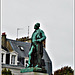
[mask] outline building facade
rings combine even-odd
[[[20,69],[21,69],[25,68],[28,64],[28,54],[31,46],[31,42],[30,41],[32,40],[29,39],[29,42],[23,40],[23,41],[18,40],[14,40],[6,38],[6,34],[4,33],[2,33],[2,46],[1,44],[2,50],[1,49],[2,53],[1,51],[2,59],[1,57],[2,61],[2,68],[6,68],[5,67],[10,69],[12,72],[13,73],[16,75],[18,75],[19,72],[20,74]],[[45,69],[46,69],[48,74],[50,75],[52,72],[52,62],[49,57],[44,47],[43,49],[43,58],[41,59],[44,59],[45,63]],[[14,71],[17,70],[16,72]]]

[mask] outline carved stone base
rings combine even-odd
[[[43,73],[35,72],[27,72],[25,73],[21,73],[18,75],[49,75],[47,73]]]

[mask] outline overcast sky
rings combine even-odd
[[[40,22],[41,25],[40,28],[41,29],[44,31],[47,38],[46,41],[46,51],[47,51],[50,58],[52,60],[53,70],[54,71],[62,67],[63,66],[71,66],[73,69],[73,0],[2,0],[2,32],[6,32],[7,36],[7,38],[12,39],[16,39],[17,35],[17,28],[23,28],[23,29],[18,31],[18,37],[21,38],[19,37],[24,37],[28,35],[28,25],[29,27],[29,35],[31,38],[32,33],[34,30],[34,25],[36,22]]]

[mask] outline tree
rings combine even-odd
[[[74,75],[74,71],[71,67],[65,66],[67,67],[62,67],[62,68],[57,70],[57,71],[54,72],[54,75]]]
[[[2,75],[13,75],[11,71],[10,70],[9,68],[8,71],[5,67],[2,71]]]

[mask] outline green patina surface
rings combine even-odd
[[[46,73],[46,70],[41,69],[43,68],[40,68],[36,67],[38,68],[32,67],[28,67],[30,68],[21,69],[20,73],[31,72],[39,72]]]
[[[29,55],[28,66],[27,67],[39,67],[37,66],[41,67],[41,59],[43,56],[43,49],[42,40],[43,42],[46,38],[45,34],[44,34],[43,30],[39,29],[40,25],[40,23],[36,23],[34,27],[35,31],[33,33],[31,38],[32,42],[31,41],[32,45],[31,43],[31,48],[28,54]],[[33,65],[34,66],[32,66],[32,65]]]
[[[43,42],[46,38],[45,34],[44,34],[43,30],[39,29],[40,25],[40,23],[36,23],[34,27],[35,30],[32,35],[31,40],[32,40],[31,44],[31,48],[28,54],[29,57],[28,64],[27,68],[23,69],[21,69],[20,73],[31,72],[37,72],[46,73],[46,72],[45,68],[41,68],[42,66],[42,62],[41,62],[43,55],[43,47],[42,40]]]

